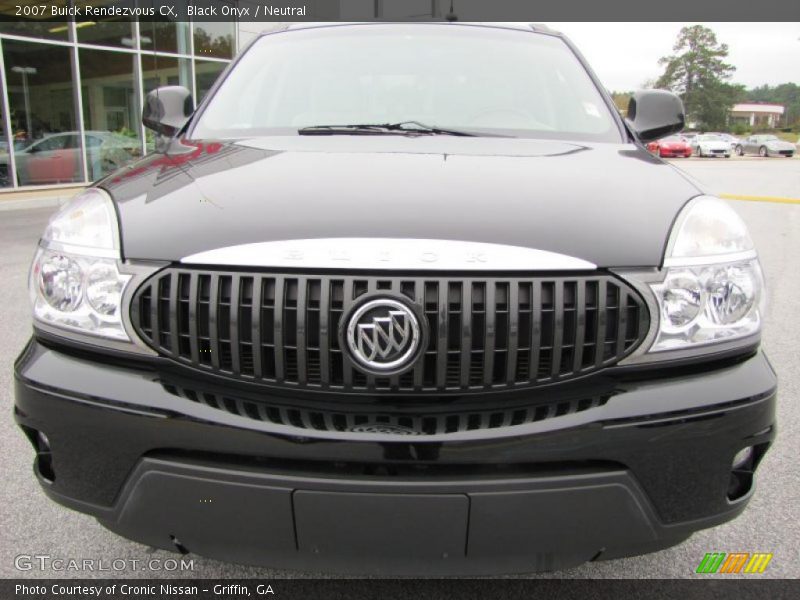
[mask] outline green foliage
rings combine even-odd
[[[732,126],[732,133],[737,136],[742,136],[747,135],[749,131],[747,126],[744,123],[738,122]]]
[[[656,87],[670,90],[681,96],[687,113],[687,120],[694,123],[702,130],[718,130],[725,127],[729,110],[744,94],[744,86],[726,83],[736,69],[725,61],[728,55],[728,45],[719,43],[713,31],[701,25],[694,25],[682,28],[673,47],[673,54],[660,59],[659,64],[664,65],[664,72],[656,82]]]
[[[619,111],[624,117],[627,113],[628,104],[634,92],[620,92],[614,91],[610,93],[611,97],[618,111]]]
[[[126,127],[123,127],[117,131],[117,133],[123,136],[134,139],[138,139],[138,133],[135,131]]]

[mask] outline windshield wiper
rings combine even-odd
[[[380,135],[384,134],[395,135],[446,135],[471,137],[491,134],[482,134],[459,130],[449,129],[426,125],[417,121],[404,121],[404,122],[380,124],[321,125],[305,127],[298,130],[299,135],[335,135],[339,134],[352,135]]]

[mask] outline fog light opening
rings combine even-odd
[[[732,471],[727,493],[728,500],[733,501],[737,500],[747,495],[752,488],[753,478],[752,472],[742,471]]]
[[[36,453],[34,468],[43,481],[52,484],[55,480],[55,476],[51,448],[49,439],[43,432],[28,427],[22,426],[23,431],[31,443]]]
[[[740,470],[752,467],[752,461],[754,454],[754,450],[752,446],[747,446],[736,453],[733,459],[732,466],[733,470]]]
[[[739,450],[734,456],[732,460],[732,467],[731,476],[727,492],[727,496],[730,501],[735,501],[747,495],[752,490],[754,479],[754,474],[762,457],[764,456],[769,446],[769,442],[752,446],[747,446]]]

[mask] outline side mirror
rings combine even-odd
[[[660,90],[645,90],[635,92],[628,104],[627,119],[640,140],[645,143],[649,141],[656,140],[681,131],[685,124],[685,113],[682,101],[679,97],[671,92]]]
[[[193,111],[193,105],[191,93],[185,88],[181,86],[165,86],[149,92],[145,99],[142,115],[142,121],[144,126],[162,135],[171,136],[175,135],[184,125]]]

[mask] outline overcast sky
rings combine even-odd
[[[608,90],[625,91],[641,88],[645,81],[657,78],[662,72],[657,59],[672,53],[672,47],[682,26],[687,23],[546,23],[551,27],[564,33],[576,44],[592,66]],[[702,23],[714,31],[719,42],[727,43],[730,53],[727,61],[738,68],[730,81],[743,84],[749,88],[764,84],[771,85],[788,82],[800,84],[800,23]]]

